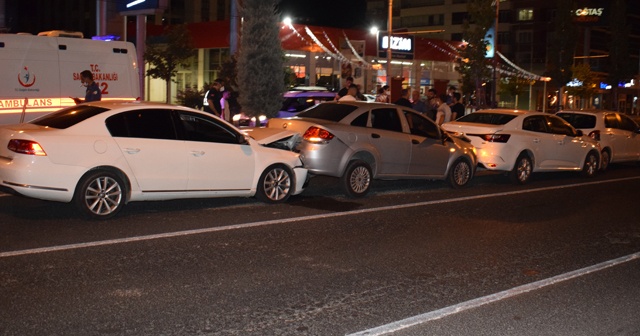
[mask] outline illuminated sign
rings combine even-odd
[[[133,11],[142,10],[150,10],[148,9],[154,10],[159,8],[159,0],[128,0],[124,1],[120,1],[118,4],[118,11],[121,12]]]
[[[389,45],[389,36],[385,35],[383,36],[379,36],[378,51],[379,57],[386,57],[386,53],[389,46],[392,52],[392,58],[397,59],[413,59],[414,55],[414,40],[412,36],[391,36],[391,42]]]
[[[607,9],[604,7],[584,7],[582,8],[578,8],[572,11],[573,17],[573,22],[580,24],[587,25],[598,25],[605,24]]]
[[[486,42],[486,51],[485,58],[494,58],[495,54],[495,26],[492,26],[487,32],[484,39]]]
[[[566,86],[571,87],[582,87],[584,82],[579,80],[575,78],[574,79],[566,84]]]

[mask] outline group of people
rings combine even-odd
[[[394,104],[400,105],[412,108],[417,111],[423,114],[434,121],[439,125],[454,120],[464,115],[465,108],[461,101],[461,95],[457,92],[455,87],[451,86],[446,94],[438,95],[436,89],[428,89],[426,96],[426,100],[422,100],[419,90],[412,91],[411,100],[409,98],[409,89],[402,89],[401,96]]]
[[[426,100],[422,100],[419,90],[412,91],[406,88],[401,90],[401,97],[392,103],[411,108],[423,114],[433,120],[439,125],[454,120],[464,115],[465,108],[461,101],[461,95],[455,86],[450,86],[446,94],[438,95],[437,90],[433,88],[429,89],[426,94]],[[345,81],[345,86],[340,90],[336,96],[336,100],[341,101],[349,101],[366,100],[360,91],[359,87],[353,83],[353,77],[347,77]],[[378,93],[375,100],[377,102],[389,103],[390,92],[388,84],[378,88]]]

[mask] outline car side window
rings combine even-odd
[[[561,134],[569,136],[576,136],[576,133],[572,126],[562,119],[558,117],[554,116],[545,116],[547,117],[549,129],[551,133],[557,134]]]
[[[532,116],[524,118],[522,129],[524,130],[541,133],[546,133],[547,131],[547,127],[546,125],[547,123],[543,116]]]
[[[438,126],[433,122],[424,117],[412,112],[403,111],[410,129],[410,134],[435,139],[439,138],[440,134],[438,130]]]
[[[177,139],[177,134],[172,119],[170,109],[142,109],[132,111],[124,112],[114,115],[106,119],[106,126],[113,137],[145,138],[152,139],[158,139],[173,140]]]
[[[366,127],[367,125],[369,113],[368,111],[366,112],[365,112],[360,115],[353,120],[350,125],[353,126],[362,127]]]
[[[188,141],[208,142],[232,144],[238,144],[238,133],[226,125],[221,121],[214,118],[188,112],[178,111],[178,118],[180,127],[182,127],[184,135],[184,139]]]
[[[626,116],[621,114],[619,114],[620,120],[620,128],[627,131],[634,132],[638,130],[638,126],[633,120]]]
[[[400,132],[402,132],[402,125],[397,112],[396,108],[381,108],[372,110],[372,127],[378,129]]]
[[[609,114],[605,114],[604,119],[606,128],[620,128],[618,121],[617,115],[613,113],[607,113]]]

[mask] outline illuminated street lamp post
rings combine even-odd
[[[387,37],[388,35],[387,44],[387,85],[391,86],[391,62],[392,58],[391,45],[392,23],[393,4],[393,0],[388,0],[388,18]],[[389,102],[393,102],[391,94],[392,90],[389,90]]]

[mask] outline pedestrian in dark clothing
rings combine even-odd
[[[423,114],[425,114],[427,110],[427,106],[420,96],[420,92],[421,91],[417,90],[412,91],[413,109]]]
[[[338,100],[346,95],[348,92],[349,87],[353,84],[353,77],[350,76],[345,79],[345,86],[341,89],[339,90],[337,95],[336,100]]]
[[[437,102],[436,103],[437,93],[436,89],[432,88],[427,91],[427,109],[426,116],[431,119],[435,121],[436,116],[438,107],[439,106]]]
[[[222,107],[220,101],[222,98],[222,92],[219,90],[223,87],[222,80],[216,79],[213,83],[208,93],[207,98],[208,103],[209,107],[211,113],[219,117],[221,116],[222,111]]]
[[[401,98],[394,102],[394,104],[403,106],[411,108],[413,108],[413,106],[411,102],[408,98],[409,94],[409,90],[407,89],[402,89],[401,94]]]
[[[93,79],[93,74],[88,70],[83,70],[80,74],[81,83],[86,86],[86,91],[84,101],[78,98],[72,98],[77,105],[84,102],[101,101],[101,90],[98,85]]]
[[[460,102],[461,98],[461,94],[457,92],[454,92],[452,98],[452,105],[450,106],[452,114],[451,119],[452,121],[465,115],[465,108],[463,104]]]

